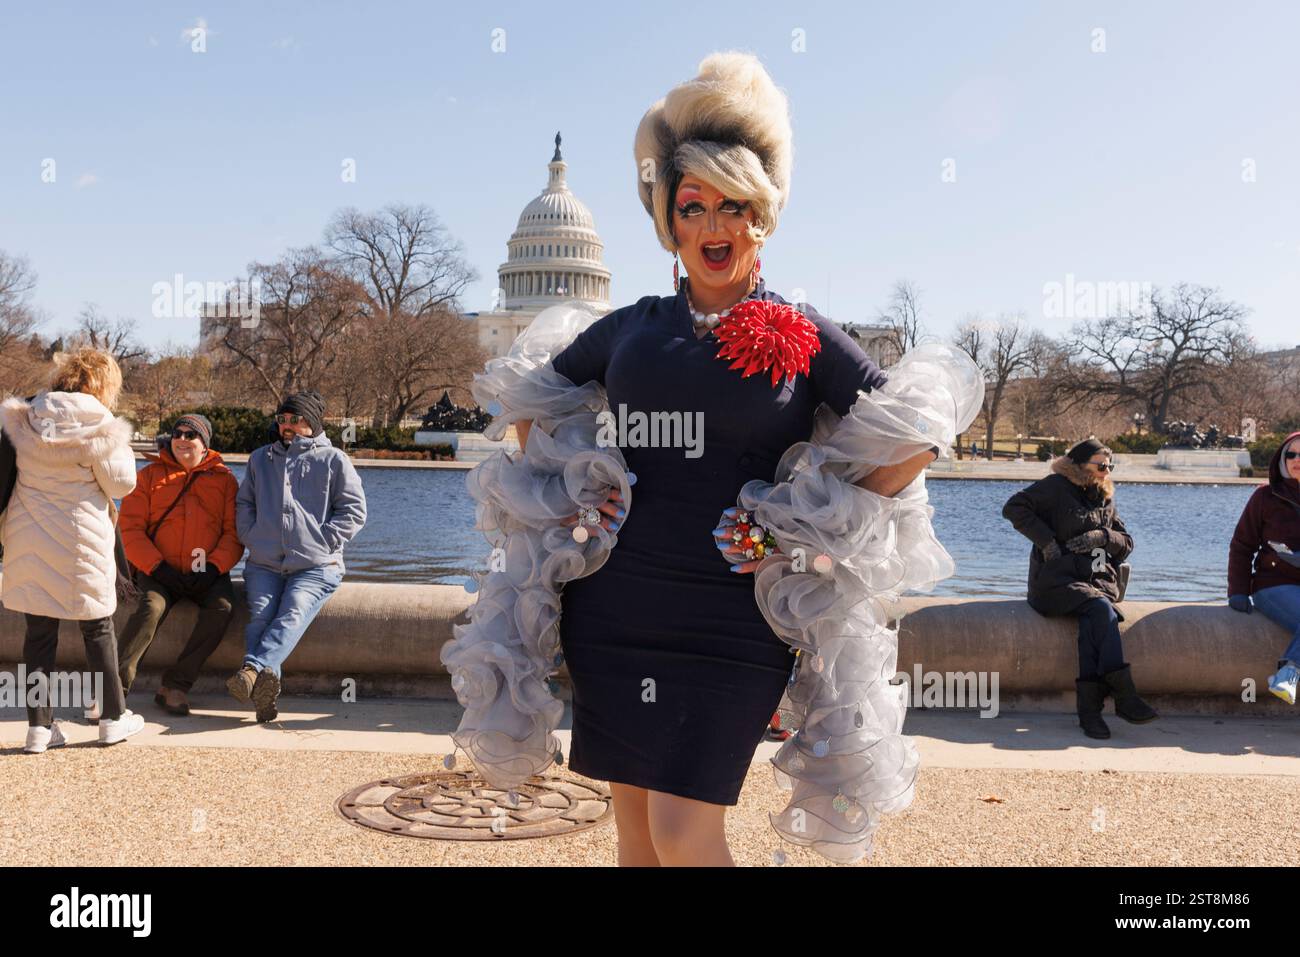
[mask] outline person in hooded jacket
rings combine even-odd
[[[1292,638],[1278,662],[1278,669],[1269,679],[1269,690],[1284,701],[1295,705],[1300,674],[1300,432],[1293,432],[1283,441],[1270,461],[1268,483],[1259,487],[1248,500],[1234,531],[1229,548],[1228,577],[1229,606],[1238,612],[1249,613],[1256,607],[1289,633]]]
[[[122,501],[120,528],[126,557],[138,571],[137,583],[142,595],[119,640],[120,675],[124,693],[129,694],[141,659],[170,611],[180,600],[192,600],[199,608],[196,624],[176,662],[164,674],[154,702],[171,714],[189,714],[188,694],[204,663],[220,643],[233,613],[234,596],[230,573],[245,551],[236,534],[235,501],[238,483],[218,452],[210,448],[212,433],[211,421],[197,413],[178,417],[169,435],[160,436],[158,453],[145,455],[152,462],[138,473],[136,489]]]
[[[117,608],[114,499],[126,495],[136,486],[135,458],[129,444],[134,428],[128,420],[112,414],[122,385],[121,371],[111,354],[85,347],[61,357],[49,387],[27,400],[12,396],[0,406],[0,427],[14,448],[17,476],[0,528],[5,553],[0,600],[8,610],[24,613],[26,622],[23,657],[27,675],[50,675],[55,665],[60,620],[78,621],[84,641],[88,666],[102,686],[86,716],[98,718],[100,744],[116,744],[143,729],[143,718],[127,710],[120,681],[112,616]],[[24,752],[37,754],[66,743],[48,697],[27,707],[28,730]]]
[[[365,525],[366,503],[362,483],[347,453],[334,447],[324,432],[325,403],[318,392],[308,391],[287,395],[275,412],[270,444],[251,453],[236,498],[236,532],[249,549],[244,576],[251,619],[246,630],[246,654],[242,667],[226,683],[235,700],[254,702],[259,723],[276,718],[282,666],[326,600],[335,592],[344,575],[343,548]]]
[[[1115,605],[1120,601],[1119,566],[1131,553],[1135,543],[1116,512],[1113,483],[1108,475],[1113,468],[1112,451],[1092,438],[1079,443],[1052,462],[1050,474],[1009,498],[1001,514],[1034,544],[1030,557],[1027,600],[1033,609],[1046,616],[1077,616],[1079,672],[1076,682],[1078,722],[1088,737],[1106,739],[1111,734],[1101,715],[1106,695],[1113,695],[1116,714],[1130,723],[1144,723],[1159,716],[1139,695],[1124,657],[1118,622],[1124,618]]]

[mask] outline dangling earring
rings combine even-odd
[[[680,285],[677,253],[674,254],[673,276],[674,294],[680,292]]]
[[[761,278],[760,274],[761,270],[761,258],[757,257],[752,272],[752,282],[756,288]]]

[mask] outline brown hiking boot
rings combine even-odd
[[[172,715],[184,716],[190,714],[190,708],[185,691],[161,686],[154,699],[155,703]]]
[[[278,715],[276,704],[281,687],[281,681],[270,668],[265,668],[257,676],[251,694],[252,700],[256,708],[256,720],[262,724],[274,720]]]
[[[238,702],[245,703],[249,702],[258,676],[255,667],[245,664],[242,668],[228,679],[226,685],[228,691]]]

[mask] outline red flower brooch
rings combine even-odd
[[[743,369],[742,378],[771,368],[771,384],[775,388],[783,375],[790,381],[799,371],[808,376],[810,369],[810,360],[821,348],[819,335],[815,324],[793,306],[760,299],[745,300],[734,306],[713,332],[722,344],[715,358],[734,360],[729,369]]]

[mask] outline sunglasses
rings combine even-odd
[[[1113,471],[1115,468],[1115,463],[1099,462],[1088,462],[1100,471]]]
[[[1300,451],[1288,451],[1284,453],[1284,459],[1288,461],[1298,458],[1300,458]]]
[[[195,430],[183,429],[173,429],[172,434],[173,438],[184,440],[193,440],[201,438]]]
[[[275,422],[278,424],[286,424],[295,425],[306,421],[303,416],[296,414],[283,413],[275,416]]]

